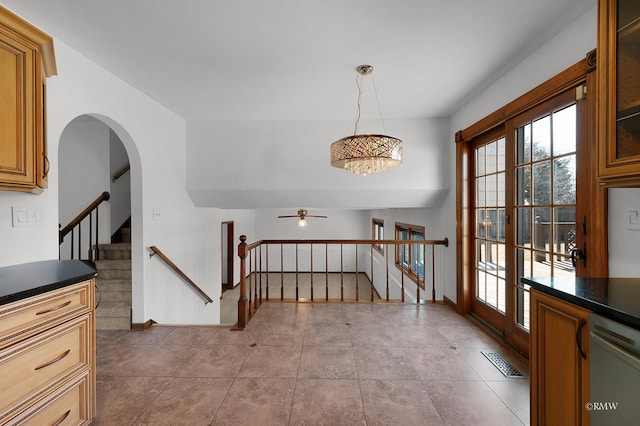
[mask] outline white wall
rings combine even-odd
[[[126,148],[131,164],[132,208],[133,322],[140,323],[150,319],[163,323],[213,324],[219,322],[219,264],[210,260],[219,258],[219,212],[209,209],[196,209],[186,191],[186,145],[184,120],[68,47],[39,21],[22,16],[54,37],[58,75],[48,80],[48,135],[51,170],[49,177],[49,189],[41,196],[0,192],[0,230],[3,242],[0,246],[0,265],[58,258],[58,146],[63,129],[76,117],[88,114],[104,122],[115,132]],[[185,283],[156,258],[149,259],[149,245],[157,245],[202,288],[215,300],[207,306],[194,292],[185,289]],[[44,208],[45,220],[43,227],[12,229],[10,207],[17,205],[38,206]],[[161,214],[155,221],[152,214],[154,210]]]
[[[609,210],[608,214],[609,230],[609,275],[612,277],[640,277],[640,264],[639,260],[640,246],[640,229],[629,229],[629,211],[640,211],[640,188],[627,188],[623,189],[609,189]]]
[[[425,207],[435,203],[447,187],[447,163],[443,160],[447,154],[444,149],[448,140],[448,121],[440,119],[417,119],[413,120],[391,120],[385,123],[388,133],[404,140],[403,165],[366,177],[353,174],[330,166],[330,144],[353,133],[353,121],[246,121],[240,122],[195,120],[187,122],[188,166],[187,186],[195,205],[228,208],[290,208],[309,207],[363,209],[393,207]],[[366,123],[361,125],[361,129],[368,129]]]
[[[596,47],[597,6],[595,0],[590,0],[594,6],[555,37],[503,76],[494,84],[474,98],[452,115],[450,123],[450,141],[449,150],[451,158],[455,159],[455,133],[467,127],[503,106],[584,58],[588,52]],[[455,214],[456,208],[455,191],[450,191],[442,206],[441,224],[450,238],[455,238]],[[447,260],[447,268],[452,279],[447,281],[444,291],[449,299],[456,301],[456,290],[455,271],[456,263],[455,252]],[[450,178],[451,182],[455,182],[455,160],[451,161]],[[615,199],[611,208],[616,211]],[[615,246],[615,241],[610,241],[610,245]]]
[[[110,181],[110,191],[111,197],[109,201],[111,212],[111,226],[112,234],[119,229],[122,225],[131,215],[131,173],[127,172],[114,182]],[[114,132],[110,129],[110,151],[109,155],[110,167],[110,176],[112,177],[130,163],[124,146],[120,140]]]

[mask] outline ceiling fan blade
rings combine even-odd
[[[297,215],[281,215],[283,216],[278,216],[278,218],[299,218],[299,216]]]
[[[306,215],[307,218],[328,218],[328,216],[322,215]]]

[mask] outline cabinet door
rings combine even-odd
[[[532,290],[531,295],[531,350],[530,354],[531,400],[531,424],[540,425],[588,425],[589,420],[588,411],[584,408],[589,399],[588,360],[588,311]]]
[[[602,181],[610,186],[640,186],[640,81],[638,77],[640,73],[640,3],[636,0],[599,0],[598,48],[599,96],[599,176]]]
[[[0,189],[13,189],[22,185],[29,186],[35,186],[35,146],[34,141],[36,136],[34,125],[34,81],[36,81],[35,59],[36,53],[31,46],[21,42],[17,37],[13,38],[8,30],[0,25],[0,94],[0,160]]]

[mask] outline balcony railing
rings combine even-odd
[[[263,240],[248,244],[245,236],[241,235],[238,250],[240,261],[240,293],[238,303],[238,320],[235,329],[243,329],[262,303],[271,300],[299,302],[405,302],[406,295],[415,292],[414,302],[423,302],[421,295],[428,287],[431,291],[431,301],[436,302],[436,284],[442,284],[442,274],[436,274],[436,266],[441,265],[445,257],[445,250],[441,247],[448,247],[448,239],[434,240]],[[412,258],[413,268],[407,268],[406,259],[398,258],[398,253],[405,253],[402,249],[405,245],[422,247],[411,252],[422,254],[420,259]]]

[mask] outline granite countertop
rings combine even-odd
[[[50,260],[9,266],[0,268],[0,305],[9,303],[57,289],[95,277],[97,274],[95,270],[80,260]]]
[[[521,282],[539,291],[556,297],[584,308],[610,319],[617,321],[634,328],[640,330],[640,278],[582,278],[560,277],[522,277]]]

